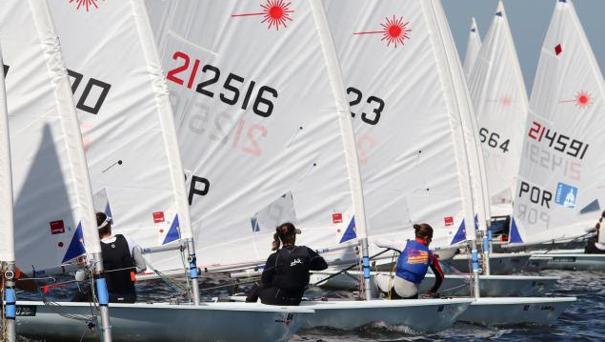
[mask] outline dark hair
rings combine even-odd
[[[426,240],[428,239],[432,239],[433,235],[433,229],[430,225],[425,223],[420,223],[422,224],[414,224],[415,236],[418,238],[422,238]]]
[[[96,215],[97,227],[99,227],[106,222],[107,218],[106,214],[102,212],[97,212]],[[111,233],[111,221],[107,222],[106,226],[97,230],[100,237]]]
[[[286,244],[294,244],[296,238],[297,230],[293,224],[289,222],[286,222],[276,227],[276,231],[273,236],[274,241],[273,242],[272,250],[277,250],[280,246],[280,242],[285,245]]]

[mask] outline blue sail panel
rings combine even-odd
[[[357,238],[356,232],[355,229],[355,220],[353,216],[347,228],[340,241],[340,243],[341,243]]]
[[[179,227],[180,229],[179,223],[178,214],[176,214],[162,244],[164,245],[180,239],[180,234]]]

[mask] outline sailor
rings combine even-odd
[[[112,218],[99,211],[96,215],[99,237],[101,241],[101,248],[104,268],[109,294],[109,298],[110,302],[125,303],[133,303],[136,301],[135,280],[135,273],[146,271],[146,265],[141,253],[141,248],[123,235],[121,234],[112,235]]]
[[[602,222],[605,217],[605,211],[603,211],[602,215],[599,220],[595,227],[596,231],[596,235],[588,239],[587,243],[585,247],[585,254],[605,254],[605,226],[601,227]]]
[[[378,287],[383,293],[390,293],[390,299],[414,299],[418,298],[418,286],[426,276],[429,266],[435,275],[435,282],[433,286],[426,295],[433,297],[438,296],[437,292],[443,281],[444,275],[439,263],[438,257],[429,250],[429,246],[433,236],[433,229],[429,224],[423,223],[421,224],[414,224],[415,236],[415,240],[408,240],[403,244],[390,241],[382,240],[375,241],[375,244],[379,247],[392,249],[400,253],[396,266],[396,270],[394,280],[390,275],[384,274],[377,274],[375,279]]]
[[[300,234],[300,230],[295,228],[292,223],[284,223],[277,227],[274,236],[272,247],[273,252],[268,258],[261,277],[262,284],[252,289],[247,298],[246,302],[256,302],[259,296],[263,304],[278,305],[299,305],[302,299],[305,290],[309,283],[309,270],[324,270],[328,266],[325,260],[314,251],[306,246],[295,246],[296,234]],[[280,249],[280,243],[284,245]]]

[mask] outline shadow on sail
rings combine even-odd
[[[61,162],[51,124],[45,124],[39,144],[24,181],[19,188],[15,189],[15,235],[17,259],[20,267],[26,272],[33,270],[39,271],[60,266],[69,248],[78,223],[75,222],[72,210],[78,203],[70,203],[65,174],[68,170]],[[19,137],[13,137],[13,141],[19,141]],[[83,246],[80,241],[79,245],[83,250]]]

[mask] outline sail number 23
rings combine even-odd
[[[385,104],[383,100],[375,96],[368,96],[365,102],[369,105],[374,105],[371,113],[362,112],[360,116],[361,120],[365,123],[371,125],[375,125],[379,122],[383,109],[384,111]],[[348,95],[354,97],[349,103],[351,109],[356,106],[363,100],[363,96],[362,92],[358,89],[353,87],[348,87],[346,91]],[[357,114],[352,110],[351,111],[351,115],[354,119]]]
[[[272,114],[274,107],[274,100],[278,98],[278,91],[271,87],[263,85],[258,88],[255,81],[252,80],[247,83],[244,77],[231,73],[224,78],[223,84],[221,89],[214,89],[213,85],[221,80],[221,70],[217,67],[209,64],[201,65],[200,59],[194,59],[192,64],[189,55],[181,51],[177,51],[172,55],[172,59],[181,63],[179,66],[174,68],[167,73],[168,80],[182,86],[193,89],[195,80],[198,73],[202,74],[203,80],[195,85],[195,91],[200,94],[213,98],[217,95],[220,100],[224,103],[233,106],[237,106],[244,110],[251,106],[254,113],[262,117],[268,117]],[[189,70],[188,75],[180,75]],[[181,77],[187,77],[187,80],[182,79]],[[219,91],[219,95],[214,93]]]

